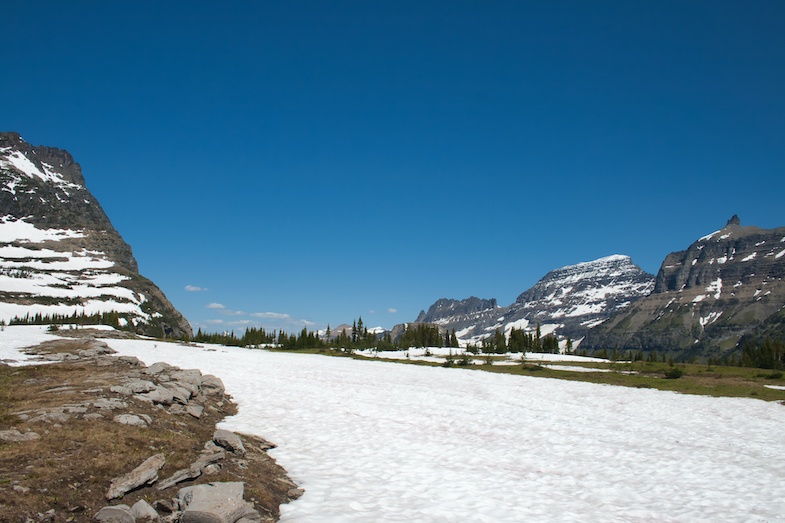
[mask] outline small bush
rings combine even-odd
[[[782,379],[784,373],[780,372],[773,372],[764,376],[766,379],[770,379],[775,380]]]
[[[683,372],[681,368],[677,367],[674,367],[664,372],[666,373],[664,373],[666,379],[677,379],[682,377],[684,373]]]

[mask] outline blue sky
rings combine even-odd
[[[20,132],[28,142],[68,149],[81,164],[89,187],[133,250],[144,275],[155,281],[196,328],[242,330],[247,324],[295,330],[336,325],[362,316],[366,324],[386,326],[412,320],[438,298],[495,297],[505,306],[551,269],[612,254],[626,254],[647,271],[656,273],[664,256],[721,227],[736,212],[746,225],[785,227],[785,5],[782,1],[602,2],[442,1],[219,2],[121,1],[41,2],[36,0],[5,5],[0,23],[6,48],[0,74],[0,121],[2,129]]]

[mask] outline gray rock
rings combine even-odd
[[[110,500],[121,497],[126,493],[144,485],[151,484],[158,480],[158,472],[163,466],[165,462],[165,456],[159,453],[149,458],[131,472],[123,476],[114,479],[111,484],[109,489],[106,494],[106,499]]]
[[[94,520],[105,523],[135,523],[135,520],[131,512],[131,508],[123,504],[119,505],[102,507],[94,517]]]
[[[159,518],[157,511],[148,503],[144,500],[140,500],[131,507],[131,513],[136,522],[143,521],[157,521]]]
[[[48,412],[30,419],[29,422],[38,422],[57,423],[61,423],[66,422],[70,419],[70,415],[60,412]]]
[[[154,390],[141,394],[136,394],[134,397],[138,399],[152,403],[164,405],[171,405],[174,399],[172,392],[163,387],[158,387]]]
[[[204,469],[217,462],[225,459],[226,453],[222,450],[215,452],[203,452],[197,460],[187,469],[182,469],[174,473],[171,477],[164,480],[158,485],[157,489],[161,491],[184,481],[194,479],[200,476]]]
[[[119,385],[115,385],[110,387],[111,392],[123,395],[132,395],[133,391],[128,387]]]
[[[148,422],[137,415],[131,414],[122,414],[114,416],[113,421],[124,425],[144,427],[148,427]]]
[[[169,369],[176,368],[169,364],[164,362],[156,362],[151,365],[142,371],[144,373],[150,375],[155,375],[160,373]]]
[[[86,420],[94,420],[103,419],[103,415],[99,413],[87,413],[89,414],[85,414],[82,418]]]
[[[217,429],[214,433],[213,440],[217,445],[240,455],[245,455],[245,448],[239,436],[233,432],[222,429]]]
[[[131,380],[133,381],[126,382],[123,386],[131,390],[134,394],[144,393],[156,390],[158,388],[156,384],[150,381],[146,380]]]
[[[202,381],[202,376],[201,372],[197,369],[181,369],[169,373],[171,377],[174,381],[190,383],[196,386],[200,386]]]
[[[174,400],[183,405],[187,404],[191,396],[191,392],[183,387],[179,386],[179,382],[174,382],[165,384],[164,387],[170,391],[173,395]]]
[[[193,404],[189,404],[186,408],[186,412],[190,415],[198,419],[200,418],[203,412],[204,408],[204,407],[199,405]]]
[[[244,486],[243,482],[226,482],[224,483],[212,483],[183,488],[178,493],[178,499],[183,507],[181,519],[182,523],[234,523],[245,517],[252,520],[261,518],[251,504],[243,500]]]
[[[137,358],[133,356],[120,356],[118,359],[122,362],[129,365],[137,367],[144,367],[144,363],[140,360]]]
[[[225,390],[224,385],[220,378],[213,375],[203,375],[201,381],[201,386],[207,393],[212,394],[223,394]]]
[[[0,441],[5,442],[21,442],[32,441],[40,439],[40,435],[34,432],[23,433],[15,429],[8,430],[4,430],[0,431]]]
[[[99,409],[110,410],[114,410],[127,408],[127,403],[119,399],[115,398],[99,398],[93,402],[93,406]]]

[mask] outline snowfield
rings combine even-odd
[[[650,522],[785,521],[785,405],[750,399],[712,398],[548,379],[501,375],[475,371],[211,346],[196,348],[160,342],[106,339],[118,353],[137,356],[148,364],[161,361],[218,375],[239,405],[239,414],[222,423],[223,428],[264,436],[280,446],[270,453],[306,491],[302,498],[282,508],[282,522],[458,522],[585,521]],[[0,333],[1,345],[14,327]]]

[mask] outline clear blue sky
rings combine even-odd
[[[142,273],[157,283],[194,326],[210,330],[239,329],[249,324],[293,330],[334,325],[362,316],[366,324],[386,326],[412,320],[438,298],[495,297],[505,306],[551,269],[612,254],[626,254],[647,271],[656,273],[664,256],[721,227],[736,212],[746,225],[785,226],[785,2],[475,1],[242,1],[232,2],[110,1],[43,2],[35,0],[4,5],[0,25],[5,43],[0,76],[0,128],[20,132],[27,142],[67,148],[82,165],[88,185],[135,253]]]

